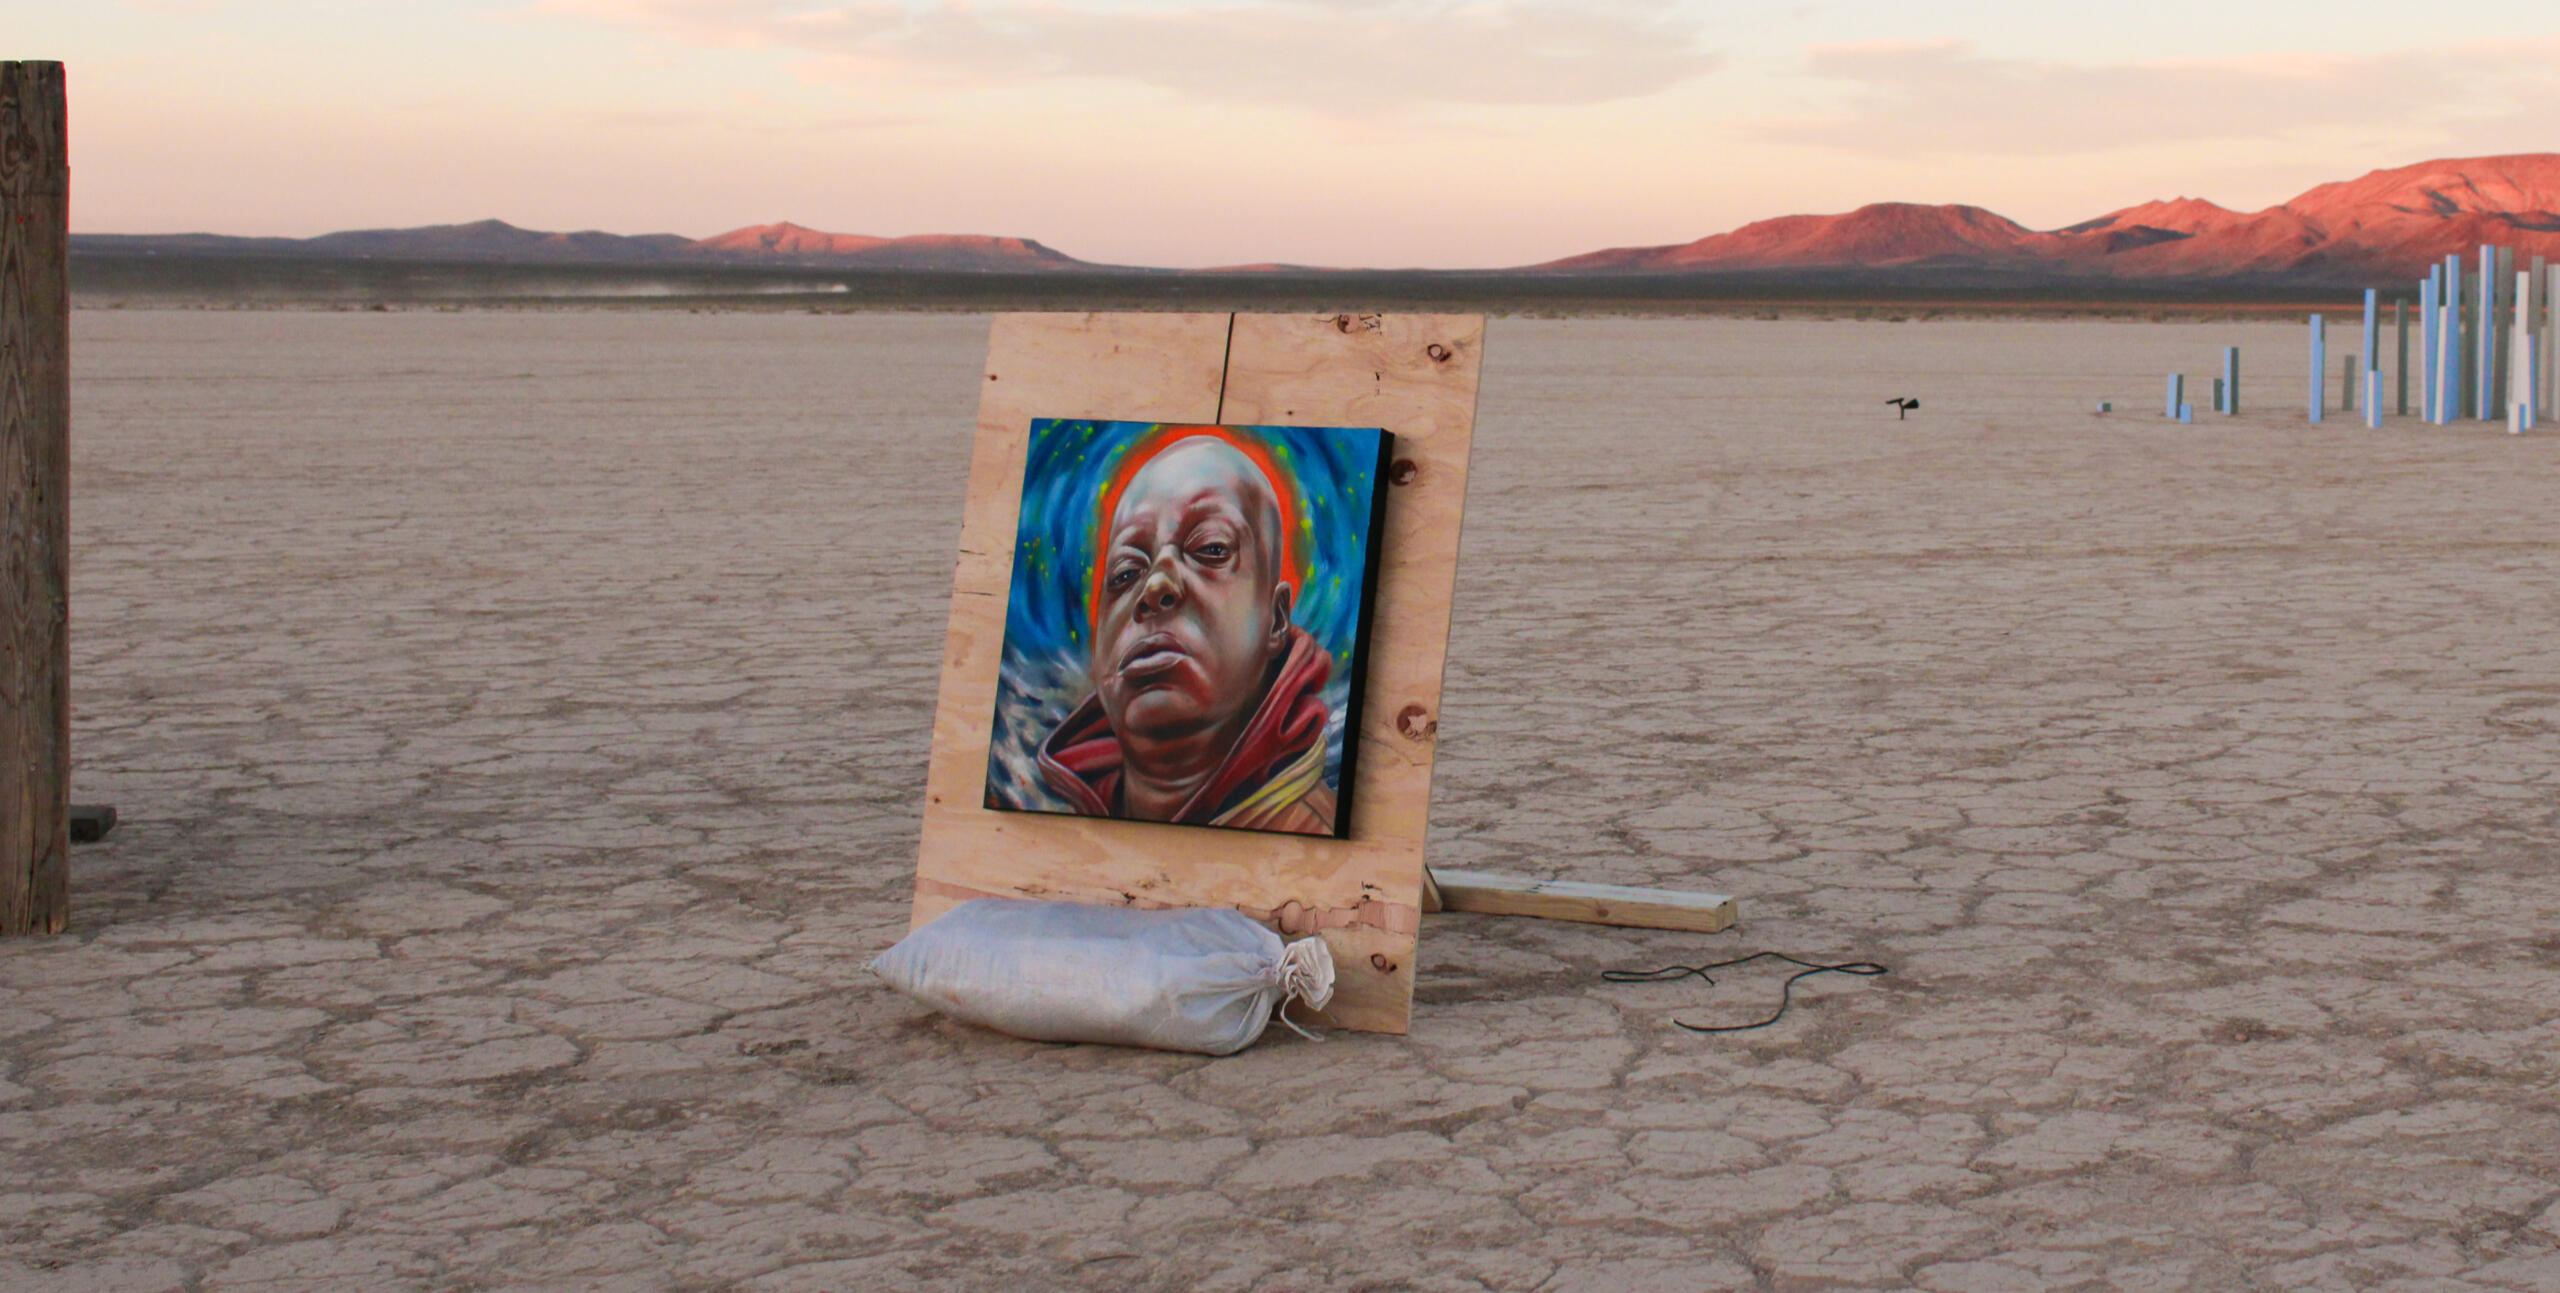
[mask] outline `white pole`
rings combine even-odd
[[[2510,431],[2519,434],[2531,429],[2534,421],[2531,321],[2533,317],[2533,276],[2528,269],[2517,274],[2514,307],[2509,325],[2509,386]]]
[[[2438,404],[2438,422],[2448,426],[2460,418],[2463,401],[2462,358],[2462,309],[2461,294],[2462,276],[2458,255],[2449,257],[2439,295],[2439,304],[2443,318],[2439,330],[2440,353],[2438,371],[2442,392]]]
[[[2319,423],[2323,421],[2325,409],[2324,390],[2326,356],[2325,341],[2325,320],[2322,314],[2314,313],[2309,316],[2309,332],[2310,362],[2307,401],[2308,422]]]

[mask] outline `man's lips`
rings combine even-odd
[[[1168,672],[1191,661],[1191,653],[1172,635],[1159,633],[1150,635],[1133,644],[1122,653],[1117,670],[1125,678],[1137,680]]]

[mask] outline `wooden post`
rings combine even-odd
[[[64,67],[58,62],[0,61],[0,935],[60,932],[68,915],[68,326],[67,135]]]

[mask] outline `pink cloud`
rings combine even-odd
[[[1985,56],[1960,41],[1821,46],[1806,56],[1807,72],[1845,87],[1845,101],[1834,113],[1759,120],[1756,132],[1773,140],[1883,155],[1986,156],[2078,155],[2181,142],[2278,140],[2314,131],[2362,130],[2451,142],[2470,129],[2518,117],[2560,85],[2552,41],[2510,42],[2483,48],[2422,50],[2370,56],[2290,54],[2134,63],[2080,63]]]
[[[689,46],[783,49],[811,56],[823,70],[846,78],[887,77],[964,87],[1016,83],[1029,79],[1097,79],[1148,86],[1186,99],[1292,106],[1344,117],[1424,105],[1574,105],[1641,97],[1709,72],[1720,63],[1666,5],[1650,0],[1598,0],[1580,5],[1551,0],[1387,0],[1362,5],[1339,0],[1269,0],[1219,7],[1137,10],[1045,3],[947,4],[921,10],[875,0],[813,7],[780,0],[540,0],[536,13],[638,29]]]

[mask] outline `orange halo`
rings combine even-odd
[[[1248,457],[1262,474],[1272,491],[1281,516],[1280,563],[1290,582],[1294,595],[1302,583],[1296,544],[1297,503],[1287,475],[1279,467],[1265,442],[1230,427],[1209,425],[1161,425],[1124,455],[1101,499],[1097,516],[1093,566],[1089,574],[1088,623],[1098,626],[1110,538],[1109,529],[1119,501],[1135,474],[1156,456],[1182,440],[1205,437],[1223,441]]]

